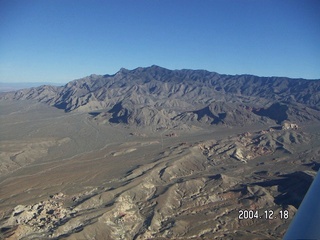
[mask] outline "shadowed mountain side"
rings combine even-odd
[[[222,124],[230,126],[243,125],[256,122],[267,122],[267,118],[263,119],[255,114],[249,109],[242,105],[237,104],[233,103],[229,103],[218,101],[211,104],[201,109],[193,111],[187,112],[182,113],[175,117],[174,120],[179,120],[185,122],[190,122],[198,121],[202,123],[211,124]]]
[[[254,113],[261,116],[266,116],[276,121],[278,124],[285,120],[288,120],[288,113],[287,115],[288,106],[283,104],[278,103],[274,103],[269,107],[265,109],[253,110]]]
[[[194,108],[186,102],[175,100],[159,102],[157,105],[153,104],[136,104],[129,100],[125,100],[115,104],[109,111],[98,111],[88,113],[99,123],[111,123],[124,124],[132,126],[144,127],[149,126],[155,128],[163,128],[182,127],[200,124],[210,125],[243,126],[255,123],[270,124],[275,123],[280,124],[286,121],[294,122],[298,123],[310,121],[320,121],[320,112],[306,107],[302,105],[289,105],[277,103],[273,104],[265,109],[256,110],[250,107],[241,104],[229,102],[216,101],[199,110],[189,111],[186,109]]]
[[[266,117],[273,120],[278,124],[280,124],[284,122],[285,121],[300,122],[313,121],[319,121],[320,119],[320,112],[314,109],[310,108],[298,103],[284,103],[276,102],[267,107],[259,109],[253,109],[252,112],[260,116]]]
[[[315,176],[315,172],[303,172],[299,171],[293,173],[282,175],[283,179],[278,179],[257,183],[255,184],[264,187],[268,187],[277,186],[277,188],[280,193],[279,195],[275,197],[275,203],[279,205],[292,205],[298,208],[302,201],[312,182]]]

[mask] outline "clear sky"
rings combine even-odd
[[[0,82],[56,82],[63,83],[92,74],[113,74],[122,67],[130,69],[149,66],[154,64],[171,69],[204,69],[226,74],[252,74],[262,76],[283,76],[313,79],[320,79],[320,0],[302,0],[200,0],[117,0],[113,1],[81,0],[0,0]]]

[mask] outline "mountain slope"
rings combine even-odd
[[[51,105],[67,112],[74,111],[82,111],[87,112],[101,110],[111,111],[124,105],[130,105],[131,110],[118,109],[128,113],[116,119],[113,111],[108,122],[142,125],[155,125],[161,123],[167,123],[171,120],[177,120],[185,122],[200,122],[210,124],[217,124],[222,123],[230,125],[260,121],[267,118],[279,123],[291,118],[299,121],[320,120],[320,80],[291,79],[280,77],[260,77],[249,75],[224,75],[203,70],[169,70],[155,65],[145,68],[137,68],[133,70],[122,69],[113,75],[93,75],[80,79],[72,81],[62,87],[45,86],[0,94],[0,100],[10,99],[15,100],[31,99]],[[291,110],[291,106],[295,106],[296,110]],[[298,118],[297,114],[303,116]]]

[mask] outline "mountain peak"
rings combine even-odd
[[[144,68],[148,70],[161,71],[172,71],[168,69],[157,65],[152,65],[149,67]]]
[[[157,65],[152,65],[149,67],[146,68],[155,69],[164,69],[169,70],[167,69]]]
[[[119,68],[121,69],[116,73],[126,73],[130,71],[130,70],[127,69],[122,67],[123,68]]]

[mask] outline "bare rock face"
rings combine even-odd
[[[69,209],[63,208],[63,202],[66,196],[62,193],[57,193],[47,200],[31,205],[26,206],[20,205],[16,206],[13,211],[10,217],[7,221],[7,225],[12,226],[19,225],[24,227],[27,231],[24,230],[24,234],[27,235],[31,233],[38,233],[40,237],[42,233],[47,234],[51,232],[70,218],[75,212]],[[22,237],[22,230],[19,237]]]
[[[282,129],[285,130],[291,129],[298,130],[298,128],[299,128],[297,124],[292,123],[288,122],[284,122],[282,125]]]

